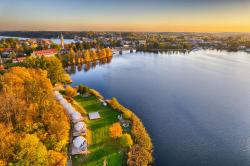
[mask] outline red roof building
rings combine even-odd
[[[47,49],[45,50],[33,51],[32,56],[36,56],[40,57],[43,56],[47,57],[51,57],[58,53],[59,52],[55,49]]]
[[[12,63],[16,63],[24,61],[26,58],[27,57],[17,57],[19,58],[12,59]]]
[[[3,65],[0,65],[0,71],[1,71],[5,69]]]

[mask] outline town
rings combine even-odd
[[[0,51],[1,59],[0,61],[1,65],[0,69],[3,70],[6,64],[21,62],[28,56],[43,56],[48,57],[57,55],[62,57],[69,54],[79,54],[79,51],[89,50],[92,51],[99,52],[104,48],[111,48],[113,54],[119,54],[136,51],[149,51],[153,52],[175,50],[184,51],[188,51],[202,49],[212,49],[232,51],[241,51],[250,52],[250,34],[218,33],[141,33],[129,32],[125,33],[105,32],[88,32],[82,33],[72,32],[51,32],[47,33],[49,37],[57,36],[57,38],[49,39],[39,38],[33,38],[32,35],[35,36],[43,35],[43,32],[31,33],[27,32],[28,36],[23,32],[16,33],[6,32],[1,32],[0,35],[8,35],[8,37],[0,36]],[[12,35],[24,35],[19,37],[9,37]],[[72,39],[64,39],[64,33],[66,37],[72,37]],[[72,59],[70,63],[74,63]],[[23,36],[28,38],[22,38]]]

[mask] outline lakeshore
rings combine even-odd
[[[250,121],[249,116],[249,86],[250,80],[248,76],[250,68],[250,57],[248,53],[242,52],[233,52],[210,50],[200,50],[184,54],[180,53],[162,54],[145,53],[141,52],[119,56],[114,56],[111,63],[103,65],[98,65],[87,72],[76,68],[75,72],[71,74],[72,86],[76,86],[82,83],[99,91],[106,98],[110,98],[115,95],[121,103],[129,107],[137,114],[144,124],[152,139],[154,147],[155,166],[168,165],[217,165],[218,162],[228,166],[239,165],[247,166],[250,161],[246,157],[249,151],[244,149],[248,142]],[[240,154],[235,157],[235,153]]]
[[[74,129],[75,124],[74,119],[71,118],[71,115],[68,116],[71,120],[71,127],[69,147],[69,159],[68,163],[71,165],[80,165],[95,166],[99,165],[102,166],[104,163],[108,165],[118,165],[122,166],[129,165],[134,165],[135,162],[143,165],[147,165],[152,163],[152,147],[150,138],[142,124],[138,118],[131,111],[120,105],[116,99],[104,100],[102,96],[95,90],[91,89],[89,94],[88,92],[84,95],[78,95],[73,98],[69,100],[75,111],[80,114],[81,120],[85,123],[87,127],[86,134],[84,134],[84,138],[86,138],[87,146],[87,150],[80,154],[74,154],[72,150],[74,147],[73,143],[75,138],[72,132]],[[130,147],[125,147],[121,141],[123,137],[114,139],[110,137],[110,128],[115,124],[120,124],[123,130],[122,134],[132,135],[133,143]],[[90,118],[90,114],[94,113],[98,113],[99,117],[94,120]],[[144,154],[149,156],[143,156],[142,151],[139,149],[142,149]],[[65,94],[65,89],[60,93]],[[139,140],[137,139],[142,139],[143,143]],[[143,145],[143,144],[147,143],[147,146]],[[136,147],[133,151],[130,150]],[[144,153],[147,151],[148,155]],[[69,113],[73,115],[75,113]]]

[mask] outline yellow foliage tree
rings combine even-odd
[[[66,91],[66,95],[71,98],[75,97],[77,95],[77,91],[73,88],[71,86],[67,86]]]
[[[91,59],[94,61],[98,60],[97,59],[97,55],[95,50],[92,50],[90,53]]]
[[[48,155],[46,147],[41,143],[37,137],[38,136],[27,134],[24,139],[20,141],[20,150],[16,157],[17,163],[17,165],[47,165]]]
[[[48,150],[49,160],[49,166],[65,166],[67,163],[67,156],[64,155],[55,151],[51,150],[49,152]]]
[[[90,53],[89,50],[85,50],[84,52],[84,56],[85,62],[90,62],[91,61],[90,57]]]
[[[131,135],[126,133],[127,134],[123,134],[121,138],[121,145],[124,147],[131,147],[133,145],[133,141],[131,137]]]
[[[106,56],[107,57],[113,56],[112,55],[112,50],[109,48],[105,48]]]

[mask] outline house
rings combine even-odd
[[[10,48],[7,48],[3,49],[3,50],[1,54],[1,57],[4,58],[8,58],[10,54],[12,51],[12,49]]]
[[[3,65],[0,65],[0,71],[1,71],[5,69]]]
[[[250,48],[248,48],[247,47],[246,52],[250,52]]]
[[[98,119],[101,118],[99,112],[94,112],[87,114],[89,115],[89,119],[92,120]]]
[[[24,61],[26,58],[27,57],[17,57],[19,58],[12,59],[12,63],[16,63]]]
[[[146,45],[146,40],[140,40],[138,41],[139,45]]]
[[[45,49],[47,50],[43,50],[33,51],[34,52],[30,55],[40,57],[42,56],[46,57],[50,57],[54,56],[59,52],[55,49]]]
[[[239,50],[243,50],[247,48],[245,47],[247,46],[242,45],[238,46],[238,48]]]

